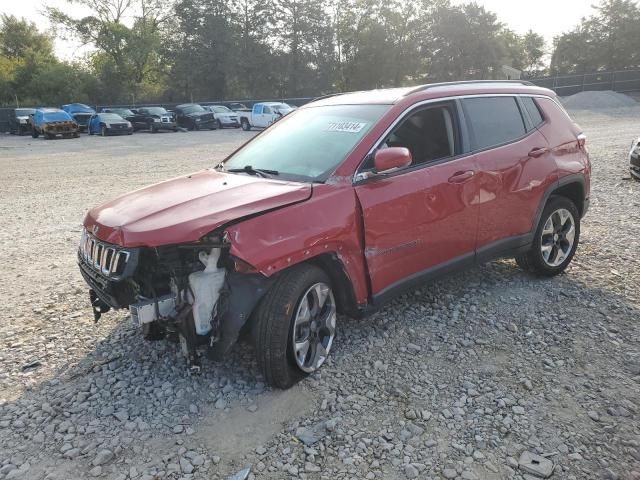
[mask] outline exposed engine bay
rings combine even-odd
[[[199,371],[198,347],[205,347],[210,358],[221,360],[235,342],[257,303],[267,291],[272,279],[254,271],[247,265],[229,254],[230,243],[221,235],[205,237],[196,243],[175,246],[126,248],[102,242],[84,229],[78,252],[78,261],[82,275],[90,286],[90,298],[96,323],[108,310],[128,308],[132,322],[141,329],[146,340],[168,339],[179,343],[192,371]]]

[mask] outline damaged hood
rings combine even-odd
[[[204,235],[225,224],[241,218],[306,200],[311,196],[313,186],[309,184],[281,181],[238,174],[232,174],[211,170],[206,170],[187,176],[180,177],[144,188],[121,196],[89,211],[84,220],[85,229],[104,242],[127,247],[169,245],[196,241]]]

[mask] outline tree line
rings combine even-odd
[[[41,33],[32,22],[6,15],[0,16],[0,104],[59,104],[71,101],[99,104],[126,104],[216,99],[314,96],[330,92],[400,86],[439,81],[498,78],[503,64],[523,71],[525,77],[578,73],[612,69],[640,68],[640,6],[633,0],[603,0],[573,29],[556,37],[552,45],[546,45],[543,37],[531,30],[521,36],[499,21],[497,15],[474,3],[452,4],[450,0],[66,0],[71,8],[46,10],[55,31]],[[56,57],[53,47],[54,35],[78,41],[89,47],[89,53],[69,63]],[[74,15],[73,11],[88,11],[88,16]]]

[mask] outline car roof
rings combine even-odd
[[[186,104],[181,104],[176,106],[175,108],[179,108],[191,106],[200,106],[199,104],[195,103],[184,103]]]
[[[42,108],[35,109],[37,110],[46,113],[62,112],[67,113],[60,109],[56,108],[53,108],[46,107]]]
[[[307,106],[358,104],[385,104],[390,105],[402,102],[414,103],[417,101],[455,96],[487,94],[540,94],[550,96],[556,96],[553,92],[524,81],[499,81],[486,80],[482,81],[451,82],[422,85],[418,86],[384,89],[329,95],[318,98]]]

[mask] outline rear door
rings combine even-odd
[[[479,205],[478,254],[480,260],[498,254],[498,250],[508,250],[528,243],[529,239],[524,237],[532,231],[537,210],[548,186],[557,180],[555,162],[550,154],[548,142],[538,129],[541,119],[532,120],[526,110],[524,103],[517,96],[501,95],[503,96],[465,98],[462,102],[478,167]]]
[[[474,258],[478,213],[477,201],[478,191],[475,160],[472,155],[462,155],[459,121],[455,102],[447,102],[418,108],[409,114],[380,143],[379,148],[402,146],[409,148],[413,157],[413,165],[388,175],[375,175],[361,181],[355,187],[364,218],[365,253],[373,295],[382,296],[413,280],[417,281],[454,267],[473,263]],[[368,160],[359,171],[359,179],[371,173],[372,161]]]

